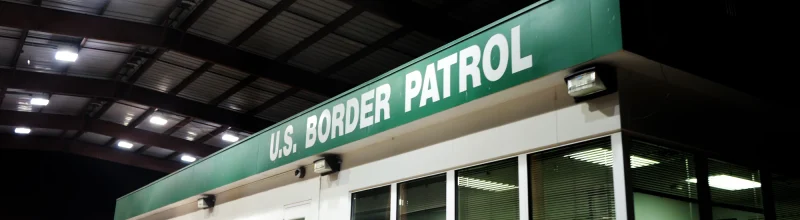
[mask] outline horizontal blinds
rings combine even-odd
[[[512,220],[519,219],[518,158],[512,158],[506,160],[464,169],[456,171],[457,183],[457,220]]]
[[[711,199],[713,203],[717,203],[754,208],[762,208],[762,194],[760,180],[760,176],[758,170],[749,168],[742,166],[714,160],[708,160],[709,176],[708,177],[711,195]]]
[[[793,220],[800,219],[800,184],[779,180],[773,180],[773,188],[775,205],[776,213],[776,220]]]
[[[397,205],[398,215],[398,219],[403,220],[445,220],[446,192],[446,175],[444,174],[410,181],[398,184],[398,200]]]
[[[613,176],[611,166],[613,161],[610,146],[610,138],[601,138],[554,150],[529,155],[531,193],[532,219],[539,220],[609,219],[614,219]]]
[[[685,198],[695,200],[697,199],[697,193],[696,184],[689,180],[694,179],[695,169],[693,155],[688,153],[668,149],[642,141],[632,139],[630,148],[631,164],[630,174],[633,190],[636,192],[649,194],[659,196]],[[648,161],[644,163],[635,164],[634,161]]]
[[[383,187],[377,188],[364,191],[358,192],[352,194],[351,209],[352,210],[351,217],[352,220],[390,220],[390,186],[385,186]]]

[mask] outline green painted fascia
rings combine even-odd
[[[116,220],[128,219],[179,201],[298,160],[316,155],[332,149],[402,125],[489,95],[622,49],[622,43],[619,10],[619,0],[544,0],[516,12],[441,47],[326,101],[295,115],[148,185],[117,200],[115,215]],[[459,83],[459,64],[453,65],[450,80],[450,96],[444,97],[444,76],[441,70],[429,75],[434,78],[424,78],[428,65],[461,51],[469,46],[476,45],[484,52],[486,43],[491,37],[499,35],[507,40],[509,51],[513,50],[511,29],[518,26],[520,35],[520,58],[531,54],[533,66],[517,72],[512,72],[512,61],[508,61],[506,70],[491,80],[484,74],[480,74],[481,85],[476,87],[469,83],[461,93]],[[306,147],[307,121],[309,117],[322,117],[336,106],[354,98],[361,102],[363,94],[386,86],[390,87],[387,105],[390,113],[390,117],[353,131],[333,138],[329,137],[323,144],[318,139],[312,147]],[[406,75],[416,70],[420,71],[423,81],[434,82],[439,99],[435,102],[428,98],[425,107],[420,107],[420,95],[413,99],[410,111],[405,111]],[[296,147],[286,147],[284,136],[290,126],[293,132],[291,136]],[[494,66],[500,63],[496,46],[488,62]],[[273,149],[269,146],[278,131],[282,139],[278,142],[281,146]],[[374,108],[377,101],[375,96],[371,101]]]

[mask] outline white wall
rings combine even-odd
[[[201,210],[173,218],[177,220],[216,219],[236,220],[265,219],[274,220],[283,219],[284,207],[288,204],[310,200],[310,210],[306,212],[308,219],[345,220],[350,218],[350,199],[353,192],[438,173],[553,147],[576,141],[609,134],[620,130],[618,97],[615,93],[586,103],[574,105],[562,84],[538,90],[534,93],[524,94],[505,102],[465,114],[434,125],[414,130],[401,135],[388,137],[384,140],[353,151],[343,153],[343,170],[337,174],[323,177],[310,177],[305,180],[274,188],[249,186],[255,184],[263,184],[280,178],[290,182],[291,174],[272,177],[243,186],[257,188],[261,190],[251,195],[244,195],[248,190],[238,188],[220,193],[221,197],[236,198],[217,206],[212,212]],[[166,219],[170,215],[156,214],[141,219]],[[522,91],[535,91],[522,86],[511,90]],[[237,196],[225,195],[232,193],[241,194]]]

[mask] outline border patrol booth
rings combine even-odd
[[[192,219],[299,219],[340,220],[383,219],[390,220],[439,219],[443,220],[506,219],[792,219],[792,213],[779,197],[788,189],[775,180],[769,169],[740,159],[747,153],[726,152],[726,146],[757,143],[753,135],[761,130],[748,126],[759,121],[744,116],[765,115],[764,105],[752,97],[698,77],[677,66],[662,61],[682,59],[652,52],[664,42],[650,36],[660,33],[638,28],[648,26],[646,11],[626,10],[626,0],[549,0],[535,3],[348,91],[255,134],[117,200],[115,219]],[[605,90],[587,97],[574,97],[570,90],[596,85],[599,80]],[[197,206],[205,198],[214,198],[213,207],[202,209]],[[321,175],[313,171],[327,166],[335,171]],[[307,171],[302,178],[294,174],[301,167]],[[729,123],[733,116],[738,123]]]

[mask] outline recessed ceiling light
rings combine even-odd
[[[15,128],[14,132],[17,134],[29,134],[31,131],[31,129],[26,127],[19,127]]]
[[[606,166],[612,166],[613,158],[612,151],[607,149],[601,148],[597,148],[567,155],[563,156],[570,158],[581,161],[593,163]],[[632,155],[630,157],[631,168],[636,168],[659,164],[660,162],[653,160]]]
[[[222,140],[229,142],[235,142],[239,140],[239,137],[232,135],[228,134],[224,134],[222,137]]]
[[[149,121],[152,124],[159,125],[163,125],[167,124],[168,121],[165,119],[159,116],[154,116],[150,118]]]
[[[125,141],[119,141],[117,144],[118,147],[126,149],[131,149],[133,146],[133,144],[129,142]]]
[[[49,104],[49,100],[44,98],[33,98],[30,100],[30,104],[33,105],[41,106],[45,106]]]
[[[75,62],[78,58],[78,54],[72,51],[64,50],[60,50],[62,51],[57,51],[55,55],[55,59],[57,60],[71,62]]]
[[[182,155],[180,159],[185,162],[191,163],[197,160],[196,159],[196,158],[192,156],[186,155]]]
[[[193,141],[194,140],[194,136],[188,136],[184,139],[191,141]]]
[[[458,186],[484,190],[497,192],[515,189],[518,188],[516,185],[507,184],[474,178],[464,177],[458,177]]]
[[[761,187],[761,183],[741,178],[727,175],[714,175],[714,176],[708,176],[709,186],[721,189],[732,191],[741,190],[746,189],[757,188]],[[693,183],[697,183],[697,178],[686,179],[687,182]]]

